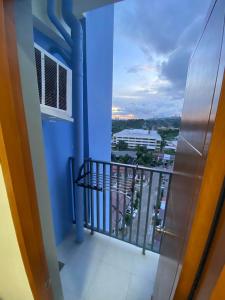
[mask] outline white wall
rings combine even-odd
[[[30,287],[25,269],[23,263],[17,239],[10,208],[1,166],[0,164],[0,299],[5,300],[32,300],[33,296]]]
[[[37,83],[34,55],[33,40],[33,23],[31,7],[31,0],[16,0],[15,11],[16,32],[17,38],[18,57],[19,63],[21,84],[27,125],[34,173],[40,216],[44,246],[53,291],[55,300],[59,300],[63,299],[58,267],[53,230],[48,183],[44,153],[42,132],[40,108]]]
[[[43,23],[52,30],[56,33],[61,36],[58,31],[55,27],[51,22],[48,17],[47,12],[47,0],[32,0],[32,14],[36,17]],[[56,6],[55,13],[58,18],[62,23],[67,31],[68,32],[70,32],[70,30],[68,26],[65,23],[62,18],[61,11],[61,1],[59,0],[55,0]]]
[[[73,11],[74,15],[78,16],[76,17],[80,17],[83,15],[82,14],[94,9],[99,8],[106,5],[113,4],[111,3],[122,1],[120,0],[74,0]],[[32,10],[34,15],[51,28],[53,29],[53,28],[49,21],[47,17],[46,10],[46,6],[47,0],[32,0]],[[57,16],[61,19],[60,6],[61,8],[61,0],[55,0],[56,6],[56,12]]]

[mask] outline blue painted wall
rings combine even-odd
[[[103,8],[92,11],[87,13],[86,22],[87,72],[87,86],[89,131],[89,145],[90,157],[101,160],[110,160],[111,156],[111,118],[112,96],[113,40],[113,29],[114,9],[112,4]],[[70,179],[68,164],[68,158],[73,155],[73,123],[65,121],[47,119],[43,119],[42,121],[49,186],[54,227],[56,244],[60,244],[72,228],[72,209]],[[34,34],[35,42],[47,51],[55,46],[55,42],[36,29],[34,29]],[[65,63],[59,55],[54,55],[64,63]]]
[[[87,14],[86,23],[87,57],[87,75],[88,111],[89,133],[89,140],[90,150],[89,148],[90,157],[94,159],[109,161],[111,160],[111,127],[112,123],[111,119],[112,113],[112,87],[113,65],[113,37],[114,15],[114,5],[109,5],[92,11]],[[107,191],[106,196],[106,230],[109,230],[109,194]],[[103,196],[100,192],[99,199],[99,204],[100,214],[102,217],[103,211]],[[94,202],[95,227],[96,226],[97,214],[96,199],[95,197]],[[100,229],[103,225],[102,222],[102,218],[100,218]],[[110,172],[107,168],[106,173]]]
[[[51,49],[59,47],[59,44],[55,42],[55,41],[44,34],[37,28],[35,28],[33,29],[34,37],[34,42],[36,43],[48,52],[54,56],[60,61],[68,67],[69,67],[63,58],[57,53],[51,53]],[[63,50],[65,50],[64,47]]]
[[[69,167],[68,162],[69,157],[73,155],[74,146],[73,143],[73,122],[43,118],[42,123],[47,170],[50,195],[55,238],[56,244],[60,244],[72,228],[72,204]],[[54,41],[46,36],[36,29],[34,29],[34,36],[35,42],[47,51],[53,47],[56,47]],[[65,63],[59,55],[55,55],[61,62]]]
[[[72,211],[71,192],[69,171],[68,158],[73,155],[73,128],[72,123],[65,121],[53,121],[46,119],[42,120],[45,149],[50,195],[54,228],[56,244],[60,243],[70,231],[72,227]]]
[[[102,8],[91,11],[87,13],[86,27],[87,43],[87,73],[88,95],[89,134],[90,153],[90,157],[94,159],[105,160],[109,161],[111,158],[111,125],[112,103],[112,86],[113,64],[113,33],[114,11],[114,5],[109,5]]]

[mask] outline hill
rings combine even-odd
[[[120,131],[124,129],[158,129],[159,127],[174,128],[180,128],[181,121],[180,117],[171,117],[167,118],[154,118],[146,120],[142,119],[122,120],[112,120],[112,132],[113,134]]]

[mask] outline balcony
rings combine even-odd
[[[159,254],[150,251],[146,251],[146,255],[142,255],[140,249],[133,245],[118,240],[99,233],[91,235],[89,231],[85,229],[85,241],[81,244],[75,244],[75,236],[73,232],[57,249],[58,255],[58,259],[65,264],[60,272],[61,281],[65,300],[145,300],[149,300],[152,294],[157,267]]]
[[[102,161],[86,160],[81,168],[78,178],[71,178],[73,182],[84,189],[84,211],[85,241],[81,244],[75,244],[75,235],[73,231],[62,244],[58,246],[58,258],[63,267],[60,272],[65,299],[81,299],[92,300],[111,299],[144,300],[150,299],[153,289],[159,256],[161,237],[160,229],[164,224],[164,218],[172,174],[161,170]],[[70,159],[71,172],[73,176],[73,159]]]

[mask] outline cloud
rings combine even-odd
[[[114,98],[127,99],[141,99],[141,97],[137,95],[131,95],[133,94],[127,95],[123,95],[119,94],[121,95],[114,95]]]
[[[136,117],[134,116],[136,115],[127,113],[120,107],[116,106],[112,106],[112,118],[115,119],[133,119]]]
[[[205,14],[209,1],[205,0],[172,0],[168,1],[164,0],[135,0],[129,1],[124,1],[122,8],[121,17],[118,25],[120,25],[124,35],[125,35],[131,39],[137,41],[145,51],[154,51],[166,54],[172,51],[185,30],[185,29],[189,27],[191,23],[196,21],[199,17]]]
[[[202,16],[198,16],[189,26],[185,28],[178,41],[178,46],[174,50],[168,57],[167,61],[162,63],[161,68],[161,74],[163,78],[166,78],[172,82],[174,86],[178,89],[184,89],[186,80],[189,61],[197,41],[199,37],[201,28],[204,20]]]
[[[191,54],[189,50],[185,48],[181,47],[179,47],[170,55],[168,61],[162,64],[161,71],[162,77],[167,79],[175,85],[178,89],[180,88],[184,88],[186,80],[188,66],[190,55]]]
[[[127,69],[127,72],[130,73],[148,72],[153,71],[156,69],[150,65],[142,64],[144,65],[139,64],[141,65],[134,65]]]
[[[119,98],[113,98],[113,102],[115,106],[119,108],[115,113],[117,115],[127,115],[125,114],[133,115],[137,118],[144,118],[149,119],[147,118],[154,117],[179,116],[182,108],[183,101],[182,97],[168,97],[168,92],[162,93],[159,97],[155,97],[155,95],[149,94],[147,90],[146,92],[142,92],[142,99],[139,101],[133,101],[133,99],[126,99],[126,100]]]
[[[141,117],[180,115],[181,113],[188,67],[190,57],[200,34],[204,21],[204,16],[206,13],[210,0],[140,0],[126,0],[115,6],[115,43],[126,40],[126,49],[122,52],[118,65],[124,66],[125,71],[121,81],[120,74],[114,74],[115,85],[113,103],[121,108],[124,114],[132,114]],[[131,50],[138,48],[140,52],[136,51],[135,56]],[[119,43],[117,49],[121,49]],[[126,66],[123,58],[126,58]],[[130,63],[127,62],[130,56]]]

